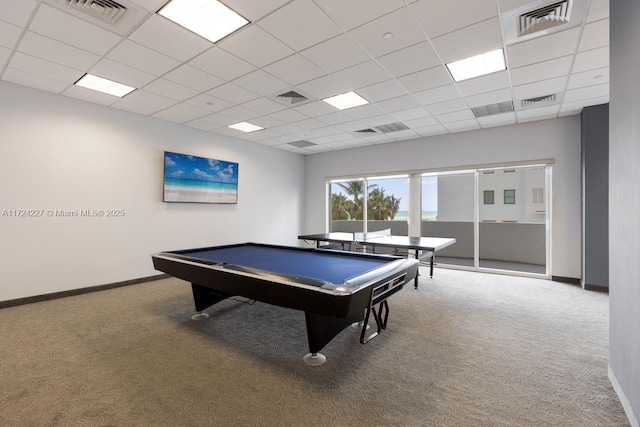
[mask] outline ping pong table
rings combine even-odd
[[[369,246],[374,254],[377,247],[391,248],[394,255],[398,255],[400,250],[406,250],[408,257],[412,255],[421,262],[425,262],[429,261],[430,267],[430,277],[433,277],[433,273],[435,252],[456,243],[456,238],[422,237],[416,237],[392,235],[390,229],[364,233],[360,232],[336,232],[302,235],[298,236],[298,239],[310,242],[315,242],[318,248],[349,250],[353,249],[351,245],[354,244],[358,245],[366,251]],[[417,290],[418,284],[418,275],[415,276],[414,286]]]

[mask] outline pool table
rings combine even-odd
[[[307,364],[322,364],[326,358],[319,351],[345,328],[353,323],[362,322],[360,341],[366,343],[386,328],[389,311],[387,299],[416,277],[419,261],[390,256],[251,243],[229,245],[154,253],[152,257],[154,268],[175,277],[191,282],[196,311],[201,311],[231,296],[239,296],[275,305],[304,311],[310,353],[303,358]],[[377,331],[367,334],[366,329],[371,314],[375,319]]]

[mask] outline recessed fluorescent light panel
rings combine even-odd
[[[501,48],[493,51],[472,57],[446,64],[455,81],[457,82],[484,75],[507,69],[506,68],[503,51]]]
[[[125,85],[90,74],[85,74],[82,78],[75,83],[75,85],[119,97],[123,97],[129,93],[136,89],[136,88]]]
[[[264,128],[245,122],[241,122],[236,124],[230,125],[227,127],[231,128],[245,132],[252,132],[264,129]]]
[[[250,22],[223,4],[216,0],[171,0],[162,8],[157,13],[187,29],[214,43],[239,29]]]
[[[321,100],[340,110],[351,108],[367,104],[370,103],[355,92],[349,92],[339,95],[328,98]]]

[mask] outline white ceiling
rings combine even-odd
[[[117,0],[137,13],[124,24],[114,28],[68,12],[63,0],[0,0],[0,79],[35,88],[303,154],[335,150],[579,114],[583,107],[609,102],[609,0],[586,0],[586,19],[565,30],[507,45],[505,41],[505,22],[510,11],[552,1],[519,0],[222,0],[252,23],[214,45],[155,13],[167,0]],[[508,66],[506,71],[455,83],[443,64],[503,47]],[[122,99],[73,85],[86,72],[139,88]],[[371,102],[367,105],[340,111],[319,99],[353,90]],[[317,100],[289,108],[271,100],[267,95],[293,88]],[[470,108],[512,100],[516,111],[476,118]],[[354,131],[395,122],[403,122],[409,129],[386,134],[378,133],[361,134]],[[555,102],[529,108],[522,107],[521,100],[555,94]],[[225,126],[245,120],[266,129],[246,134]],[[305,140],[318,144],[307,148],[297,148],[286,143]],[[393,33],[390,39],[383,38],[384,33]]]

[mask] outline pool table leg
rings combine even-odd
[[[353,323],[362,320],[362,313],[357,313],[345,318],[336,318],[309,312],[305,312],[306,323],[309,347],[311,354],[319,354],[320,350],[344,329]]]
[[[233,295],[218,291],[192,283],[192,289],[196,311],[200,312],[213,305]]]

